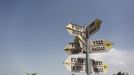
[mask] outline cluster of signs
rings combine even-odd
[[[99,30],[101,24],[101,20],[97,19],[95,19],[90,25],[86,26],[82,26],[71,23],[66,26],[66,28],[69,34],[73,35],[74,37],[75,35],[74,41],[69,43],[65,46],[64,51],[68,53],[69,55],[69,56],[64,62],[65,67],[71,72],[77,73],[81,73],[82,72],[86,73],[86,59],[85,57],[81,57],[80,54],[85,54],[87,49],[89,50],[89,54],[92,53],[100,53],[109,52],[109,51],[112,47],[112,42],[106,39],[96,40],[85,40],[90,36]],[[105,73],[107,71],[108,67],[108,65],[103,63],[103,62],[99,60],[89,59],[91,61],[90,63],[91,67],[91,71],[89,72],[94,73]]]
[[[86,58],[82,56],[78,56],[73,55],[69,56],[64,62],[64,66],[71,72],[78,73],[86,73]],[[97,74],[101,73],[105,73],[108,69],[108,65],[103,63],[103,62],[99,60],[89,59],[91,62],[92,67],[91,70],[92,73],[99,73]]]

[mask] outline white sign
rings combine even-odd
[[[97,40],[89,41],[90,51],[90,53],[99,53],[108,52],[112,47],[112,42],[108,40],[104,39],[102,40]]]
[[[64,62],[64,64],[65,68],[71,72],[80,73],[85,72],[85,65],[84,67],[85,63],[85,58],[83,57],[73,56],[69,56]]]
[[[111,47],[113,43],[110,41],[106,39],[101,39],[103,40],[93,40],[89,41],[91,47],[92,46],[106,46],[109,47],[107,46]]]
[[[88,39],[89,37],[90,36],[99,30],[100,26],[102,21],[98,19],[95,19],[91,24],[86,27],[86,34]]]
[[[83,34],[83,36],[79,36],[77,40],[79,41],[80,46],[83,51],[86,51],[86,37],[85,37],[86,35]],[[87,46],[89,46],[87,45]],[[88,43],[87,43],[88,44]]]
[[[104,39],[102,40],[98,40],[88,41],[87,46],[88,44],[87,49],[91,51],[88,52],[93,53],[98,53],[109,52],[109,51],[112,47],[113,43],[111,41]],[[82,50],[86,52],[86,40],[81,36],[79,36],[79,40],[78,38],[80,46]]]
[[[110,49],[104,46],[96,46],[94,47],[90,47],[90,53],[100,53],[109,52],[109,51],[111,48]]]
[[[83,34],[84,33],[85,35],[85,27],[83,26],[78,25],[71,23],[69,23],[66,27],[67,30],[69,34],[75,36],[79,36]]]
[[[74,42],[70,42],[72,43],[67,44],[64,49],[64,51],[68,53],[69,55],[74,54],[76,54],[83,53],[83,52],[79,45],[77,46]]]
[[[94,61],[94,63],[92,63],[92,64],[93,73],[98,73],[98,74],[102,73],[106,73],[108,69],[108,65],[107,64],[103,64],[103,62],[101,61]]]
[[[72,54],[76,54],[83,53],[83,51],[81,47],[80,48],[80,44],[78,38],[79,37],[75,37],[74,41],[72,42],[71,42],[65,46],[64,51],[66,51],[69,55]]]
[[[78,25],[71,23],[69,23],[66,27],[66,29],[73,30],[81,32],[84,32],[85,31],[85,27],[83,26]]]
[[[103,63],[102,61],[98,61],[98,60],[91,59],[92,67],[92,73],[98,73],[98,74],[102,73],[106,73],[108,69],[108,65],[104,64]]]
[[[102,63],[103,65],[102,61],[97,61],[93,60],[92,63],[92,67],[94,72],[97,73],[103,72],[103,68]]]

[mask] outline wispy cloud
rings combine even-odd
[[[105,63],[109,65],[109,69],[107,74],[112,75],[113,73],[117,73],[118,71],[127,72],[130,74],[128,75],[133,75],[134,73],[133,69],[134,71],[134,51],[132,50],[118,50],[114,48],[112,49],[111,50],[111,51],[107,53],[99,53],[91,54],[90,57],[93,58],[97,60],[101,60]]]

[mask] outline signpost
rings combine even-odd
[[[84,26],[77,25],[72,23],[69,23],[66,27],[66,29],[70,35],[77,36],[79,36],[83,33],[85,33],[85,29]]]
[[[86,62],[87,66],[86,67],[87,71],[87,75],[90,75],[91,67],[90,61],[88,60],[89,58],[89,50],[87,49],[88,47],[88,42],[87,42],[90,35],[94,34],[95,33],[99,30],[101,22],[101,20],[97,19],[96,20],[91,23],[91,24],[86,27],[86,41],[85,39],[86,43],[86,52],[87,50],[86,55]],[[90,49],[90,46],[89,47]],[[89,71],[89,69],[90,69],[90,70]]]
[[[70,55],[64,62],[64,64],[67,69],[71,72],[77,73],[81,73],[82,72],[87,73],[87,75],[90,75],[92,73],[99,73],[106,72],[108,66],[107,65],[102,63],[102,61],[97,61],[93,59],[90,59],[89,54],[90,53],[101,53],[108,52],[112,47],[112,42],[109,42],[111,41],[105,39],[101,40],[95,40],[91,41],[90,42],[89,37],[94,34],[98,31],[99,31],[99,29],[101,25],[102,21],[99,19],[95,19],[92,23],[87,26],[82,26],[71,23],[70,23],[66,26],[66,30],[67,30],[69,34],[75,36],[75,38],[73,42],[68,43],[66,47],[63,49]],[[77,54],[81,54],[79,53],[84,54],[86,53],[86,58],[81,57]],[[74,54],[79,56],[71,57],[73,56],[70,56]]]

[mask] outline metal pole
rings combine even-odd
[[[88,39],[86,37],[86,52],[87,50],[86,55],[86,67],[87,75],[90,75],[90,71],[91,71],[89,67],[90,66],[89,61],[90,61],[89,56],[88,43]]]

